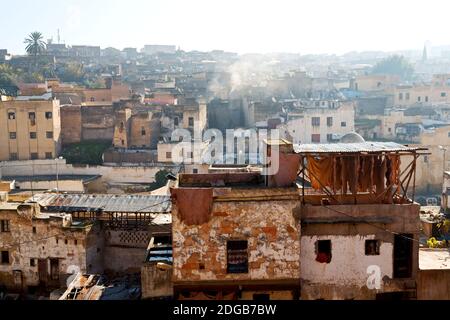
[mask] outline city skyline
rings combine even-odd
[[[36,2],[28,0],[20,0],[9,4],[11,13],[0,22],[0,28],[11,31],[3,35],[0,45],[14,54],[24,54],[23,39],[32,31],[41,31],[46,40],[52,38],[57,42],[57,30],[60,29],[62,42],[71,45],[96,45],[121,49],[128,47],[142,48],[146,44],[172,44],[186,51],[197,50],[201,51],[222,50],[240,53],[260,53],[283,52],[306,54],[342,54],[353,51],[384,51],[421,50],[425,41],[438,47],[450,44],[445,31],[445,10],[434,10],[438,5],[442,9],[450,5],[440,0],[431,0],[426,8],[415,2],[408,2],[407,8],[401,3],[382,0],[374,4],[351,0],[338,3],[327,0],[320,0],[313,3],[283,0],[275,1],[249,1],[242,3],[235,0],[209,2],[201,0],[187,3],[177,0],[171,2],[131,0],[125,4],[119,1],[104,1],[68,0],[63,3],[47,0]]]

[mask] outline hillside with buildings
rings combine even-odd
[[[450,61],[448,53],[429,55],[426,48],[417,52],[366,52],[332,55],[270,54],[240,54],[224,51],[185,51],[173,45],[150,44],[142,48],[117,49],[49,42],[39,54],[15,55],[0,49],[0,298],[70,300],[180,299],[184,300],[269,300],[450,299],[449,233],[450,181]]]

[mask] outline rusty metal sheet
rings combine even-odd
[[[85,194],[37,194],[28,200],[28,202],[36,202],[41,206],[51,211],[60,210],[65,212],[86,211],[118,212],[129,213],[141,212],[142,213],[166,213],[171,212],[171,205],[170,196],[164,195],[101,195],[95,194],[91,195]]]
[[[319,144],[298,144],[294,146],[295,152],[299,154],[314,153],[356,153],[367,152],[371,153],[394,152],[411,152],[423,150],[427,150],[426,148],[412,147],[407,146],[393,142],[361,142],[359,143],[341,143]]]

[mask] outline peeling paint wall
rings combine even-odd
[[[228,280],[299,279],[300,245],[300,236],[299,225],[294,216],[294,211],[298,204],[296,200],[231,201],[221,202],[215,199],[209,221],[205,224],[189,226],[180,221],[175,204],[173,208],[173,231],[174,281],[207,281]],[[248,274],[227,274],[227,240],[248,240]],[[246,193],[241,193],[241,199],[254,195],[255,191],[250,190]]]

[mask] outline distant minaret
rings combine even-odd
[[[60,44],[60,39],[61,41],[60,36],[60,29],[58,28],[57,32],[57,36],[58,44]]]
[[[427,48],[426,43],[424,46],[422,58],[422,62],[426,62],[428,57],[427,50]]]

